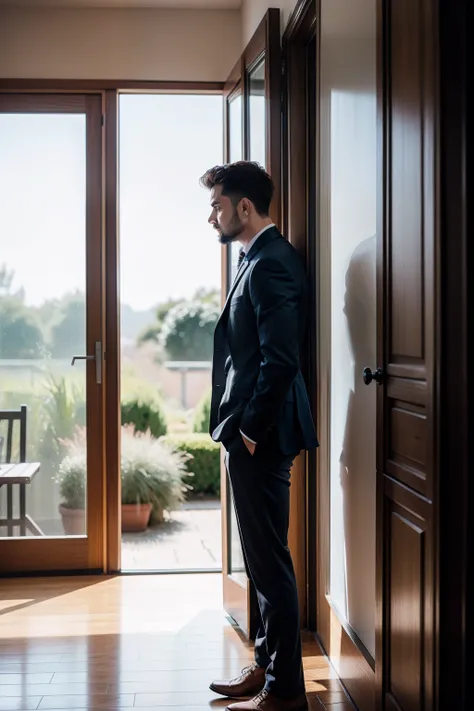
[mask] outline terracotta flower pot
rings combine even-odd
[[[127,532],[138,532],[146,530],[150,517],[152,508],[152,504],[122,504],[122,531]]]
[[[73,509],[60,505],[59,510],[62,520],[63,528],[66,535],[85,535],[86,531],[86,513],[84,509]]]
[[[155,508],[154,515],[154,523],[156,524],[160,524],[164,522],[164,512],[163,508],[160,507],[159,509]]]

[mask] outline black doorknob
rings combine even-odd
[[[383,370],[380,368],[376,368],[378,370],[372,371],[370,367],[365,367],[363,373],[363,377],[365,385],[370,385],[374,379],[379,385],[383,382],[384,374]]]

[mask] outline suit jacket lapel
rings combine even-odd
[[[279,237],[283,239],[276,228],[271,228],[262,234],[253,245],[248,254],[244,259],[236,275],[233,283],[228,293],[225,304],[217,325],[220,325],[222,318],[226,314],[231,298],[249,265],[249,263],[256,254],[267,244],[274,239]]]
[[[247,256],[247,260],[251,261],[256,254],[264,247],[270,242],[277,238],[283,239],[280,233],[276,227],[273,227],[266,230],[256,241],[250,250]]]
[[[235,290],[243,275],[247,269],[249,265],[247,258],[244,258],[240,267],[234,279],[234,281],[228,293],[224,307],[220,317],[221,319],[228,307],[230,301]]]

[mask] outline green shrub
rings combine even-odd
[[[193,432],[198,433],[209,433],[209,427],[211,404],[211,399],[212,393],[210,389],[203,397],[196,407],[194,415],[193,426]]]
[[[122,504],[152,503],[152,510],[151,523],[160,520],[162,511],[173,511],[184,501],[186,492],[191,488],[184,480],[190,477],[186,467],[188,456],[183,452],[173,448],[171,444],[165,443],[164,439],[158,440],[148,433],[139,433],[134,436],[130,428],[124,427],[122,431],[121,477],[122,493]]]
[[[70,440],[74,435],[76,427],[86,425],[86,414],[84,398],[79,388],[73,385],[70,387],[65,377],[56,377],[49,375],[45,382],[46,395],[43,404],[45,428],[39,452],[42,461],[48,461],[53,474],[57,472],[61,460],[65,453],[64,440]]]
[[[121,444],[121,476],[122,504],[137,504],[152,503],[151,523],[159,519],[162,512],[175,510],[184,499],[186,492],[191,488],[187,482],[190,478],[186,465],[189,456],[163,439],[157,440],[148,433],[139,433],[133,436],[133,428],[123,427],[122,431]],[[86,474],[87,470],[86,453],[86,428],[77,428],[73,438],[65,443],[67,454],[61,462],[55,481],[59,484],[62,506],[73,509],[84,509],[86,497]]]
[[[136,432],[144,433],[148,431],[153,437],[158,438],[167,433],[167,425],[165,415],[162,407],[160,403],[157,399],[151,399],[136,398],[125,401],[121,405],[121,411],[122,425],[133,425],[135,434]]]
[[[220,445],[212,440],[209,435],[197,433],[192,434],[171,435],[162,439],[177,450],[188,453],[192,457],[187,463],[187,468],[189,472],[194,474],[191,484],[194,494],[220,495]]]

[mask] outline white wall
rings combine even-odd
[[[243,0],[242,5],[242,46],[245,47],[255,31],[269,7],[281,9],[281,31],[283,32],[288,22],[290,16],[297,3],[296,0],[276,0],[272,2],[268,2],[268,0]]]
[[[0,8],[0,77],[8,78],[107,79],[201,81],[225,81],[240,53],[241,45],[241,20],[239,11],[170,10],[136,9],[28,9]]]
[[[328,273],[321,275],[325,282],[320,298],[324,320],[329,326],[326,338],[330,336],[329,369],[330,417],[330,593],[333,601],[363,642],[371,655],[375,657],[375,535],[376,449],[376,386],[366,387],[362,378],[363,368],[376,363],[376,6],[375,0],[321,0],[320,92],[321,97],[319,123],[321,133],[320,176],[320,232]]]

